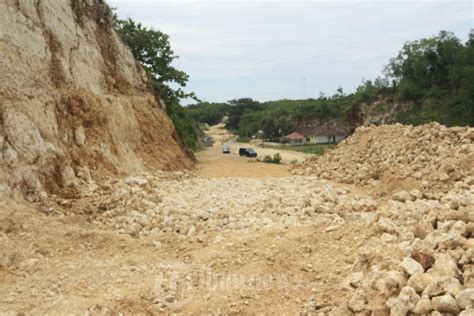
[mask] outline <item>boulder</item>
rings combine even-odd
[[[434,264],[435,260],[433,256],[425,252],[419,251],[414,251],[411,256],[411,257],[419,263],[425,271],[427,270]]]
[[[424,269],[423,269],[422,265],[415,260],[411,258],[405,257],[400,264],[400,266],[405,272],[411,276],[420,274],[424,273]]]
[[[461,291],[456,295],[456,302],[458,306],[462,309],[474,309],[474,288],[469,288]]]
[[[416,305],[412,310],[413,313],[418,314],[427,314],[433,310],[433,306],[430,299],[428,297],[424,296],[422,296],[418,301]]]
[[[408,280],[408,285],[412,287],[419,293],[423,292],[426,287],[431,283],[434,281],[434,277],[431,274],[425,273],[421,274],[419,274],[411,276]]]
[[[398,201],[400,202],[404,202],[408,201],[412,199],[411,194],[406,191],[400,191],[392,195],[392,200]]]
[[[434,310],[443,313],[457,314],[461,311],[457,304],[455,299],[449,294],[445,294],[445,295],[432,298],[432,302]]]

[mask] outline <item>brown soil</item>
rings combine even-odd
[[[236,137],[225,130],[223,124],[219,124],[211,127],[205,132],[216,141],[213,147],[209,147],[196,155],[197,161],[197,173],[202,176],[211,178],[232,177],[248,177],[252,178],[271,177],[282,177],[290,175],[291,161],[302,161],[311,155],[293,151],[288,151],[266,148],[262,148],[257,144],[239,143],[235,142]],[[266,154],[272,156],[277,153],[283,158],[282,164],[272,164],[260,162]],[[257,159],[254,158],[240,157],[238,153],[240,147],[255,149],[258,155]],[[230,147],[231,154],[223,154],[222,151],[224,144]]]
[[[231,154],[223,154],[221,146],[216,146],[209,148],[204,151],[196,154],[198,162],[196,166],[198,174],[204,177],[214,178],[227,177],[249,177],[253,178],[270,177],[282,177],[290,175],[289,169],[290,165],[283,165],[271,164],[259,162],[253,158],[240,157],[238,153],[238,148],[239,144],[231,145]]]
[[[156,314],[161,312],[230,313],[296,313],[306,311],[323,311],[329,308],[336,309],[339,316],[348,313],[342,303],[348,299],[349,292],[334,295],[339,289],[341,280],[349,274],[353,259],[352,246],[355,238],[364,238],[364,227],[360,224],[346,226],[334,232],[325,232],[325,225],[315,225],[285,229],[256,231],[250,234],[203,232],[191,238],[183,240],[172,234],[159,240],[148,237],[137,239],[99,228],[80,216],[67,216],[47,215],[34,210],[32,206],[19,203],[0,204],[0,241],[2,252],[0,267],[0,315],[14,310],[22,314],[84,314],[88,311],[93,315],[103,314],[112,315],[119,313],[132,314]],[[162,266],[170,263],[179,283],[175,291],[168,288],[169,275]],[[176,301],[163,307],[162,301],[165,295],[163,291],[173,296]],[[231,281],[227,283],[221,278],[239,276],[243,285]],[[193,278],[193,286],[184,288],[186,276]],[[157,283],[163,275],[165,282],[163,288],[157,288]],[[213,278],[209,284],[208,274]]]

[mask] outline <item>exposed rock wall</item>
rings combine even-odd
[[[33,196],[42,191],[55,192],[87,180],[90,174],[98,178],[113,173],[127,173],[153,169],[174,170],[190,167],[192,162],[181,146],[173,124],[167,116],[162,102],[156,99],[152,93],[146,74],[114,31],[110,9],[102,0],[36,0],[27,1],[1,0],[0,5],[0,128],[0,197],[15,194]]]
[[[372,124],[378,125],[389,124],[394,124],[401,121],[399,119],[399,114],[415,108],[415,103],[411,101],[405,101],[397,100],[393,94],[387,93],[389,94],[380,94],[375,99],[368,102],[354,103],[347,115],[347,121],[349,132],[352,135],[359,126],[368,126]]]

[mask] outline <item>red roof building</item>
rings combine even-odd
[[[304,144],[306,140],[305,136],[297,132],[293,132],[285,136],[285,139],[289,140],[291,145],[302,145]]]

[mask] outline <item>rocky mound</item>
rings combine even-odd
[[[149,169],[175,170],[191,166],[191,159],[183,148],[172,123],[165,113],[163,103],[152,94],[146,74],[114,31],[110,8],[101,0],[41,1],[21,1],[7,0],[0,3],[0,87],[0,197],[15,194],[32,197],[41,192],[55,192],[87,180],[91,174],[97,178],[114,173],[140,172]]]
[[[323,179],[331,179],[339,182],[374,188],[375,192],[384,195],[400,189],[410,190],[416,188],[425,188],[438,189],[444,192],[450,189],[453,182],[474,175],[474,128],[468,127],[457,127],[449,128],[435,123],[427,125],[417,126],[404,126],[400,124],[365,127],[358,128],[354,134],[343,142],[334,150],[326,152],[323,156],[309,159],[295,167],[294,174],[315,175]]]
[[[359,243],[355,251],[358,257],[353,267],[353,272],[342,285],[344,289],[351,292],[352,297],[348,303],[349,310],[356,313],[385,313],[390,309],[390,315],[422,314],[441,315],[451,314],[472,315],[474,304],[474,178],[469,177],[456,182],[451,190],[444,194],[435,195],[414,190],[410,193],[398,194],[378,209],[368,229],[370,237]]]
[[[430,189],[397,192],[388,200],[353,193],[328,181],[309,176],[253,179],[245,178],[225,178],[209,179],[182,172],[171,173],[157,172],[110,180],[100,186],[92,184],[81,200],[57,199],[44,213],[62,213],[58,205],[89,214],[91,223],[143,241],[151,237],[155,246],[161,249],[163,241],[173,237],[185,243],[204,242],[208,233],[248,235],[257,232],[281,232],[296,227],[322,227],[308,244],[314,244],[316,239],[328,238],[327,245],[308,256],[315,260],[331,251],[331,247],[347,246],[351,250],[345,253],[330,253],[334,265],[343,263],[343,269],[331,276],[327,266],[320,268],[326,283],[331,283],[338,291],[324,293],[317,301],[324,299],[330,303],[324,311],[330,315],[344,315],[352,313],[391,315],[442,313],[471,315],[474,305],[474,177],[466,177],[454,183],[448,192],[432,193]],[[340,299],[346,303],[332,307]],[[173,238],[173,247],[177,244]]]
[[[325,181],[319,181],[312,177],[267,178],[259,181],[247,178],[231,178],[207,179],[193,176],[189,174],[173,173],[172,177],[166,174],[149,174],[112,181],[100,189],[94,191],[90,204],[96,208],[90,212],[97,214],[96,220],[119,231],[134,236],[160,235],[174,232],[188,237],[202,231],[227,231],[244,230],[285,228],[313,223],[324,223],[335,228],[352,212],[368,211],[376,209],[376,203],[372,198],[365,196],[349,196],[344,188],[336,188]]]

